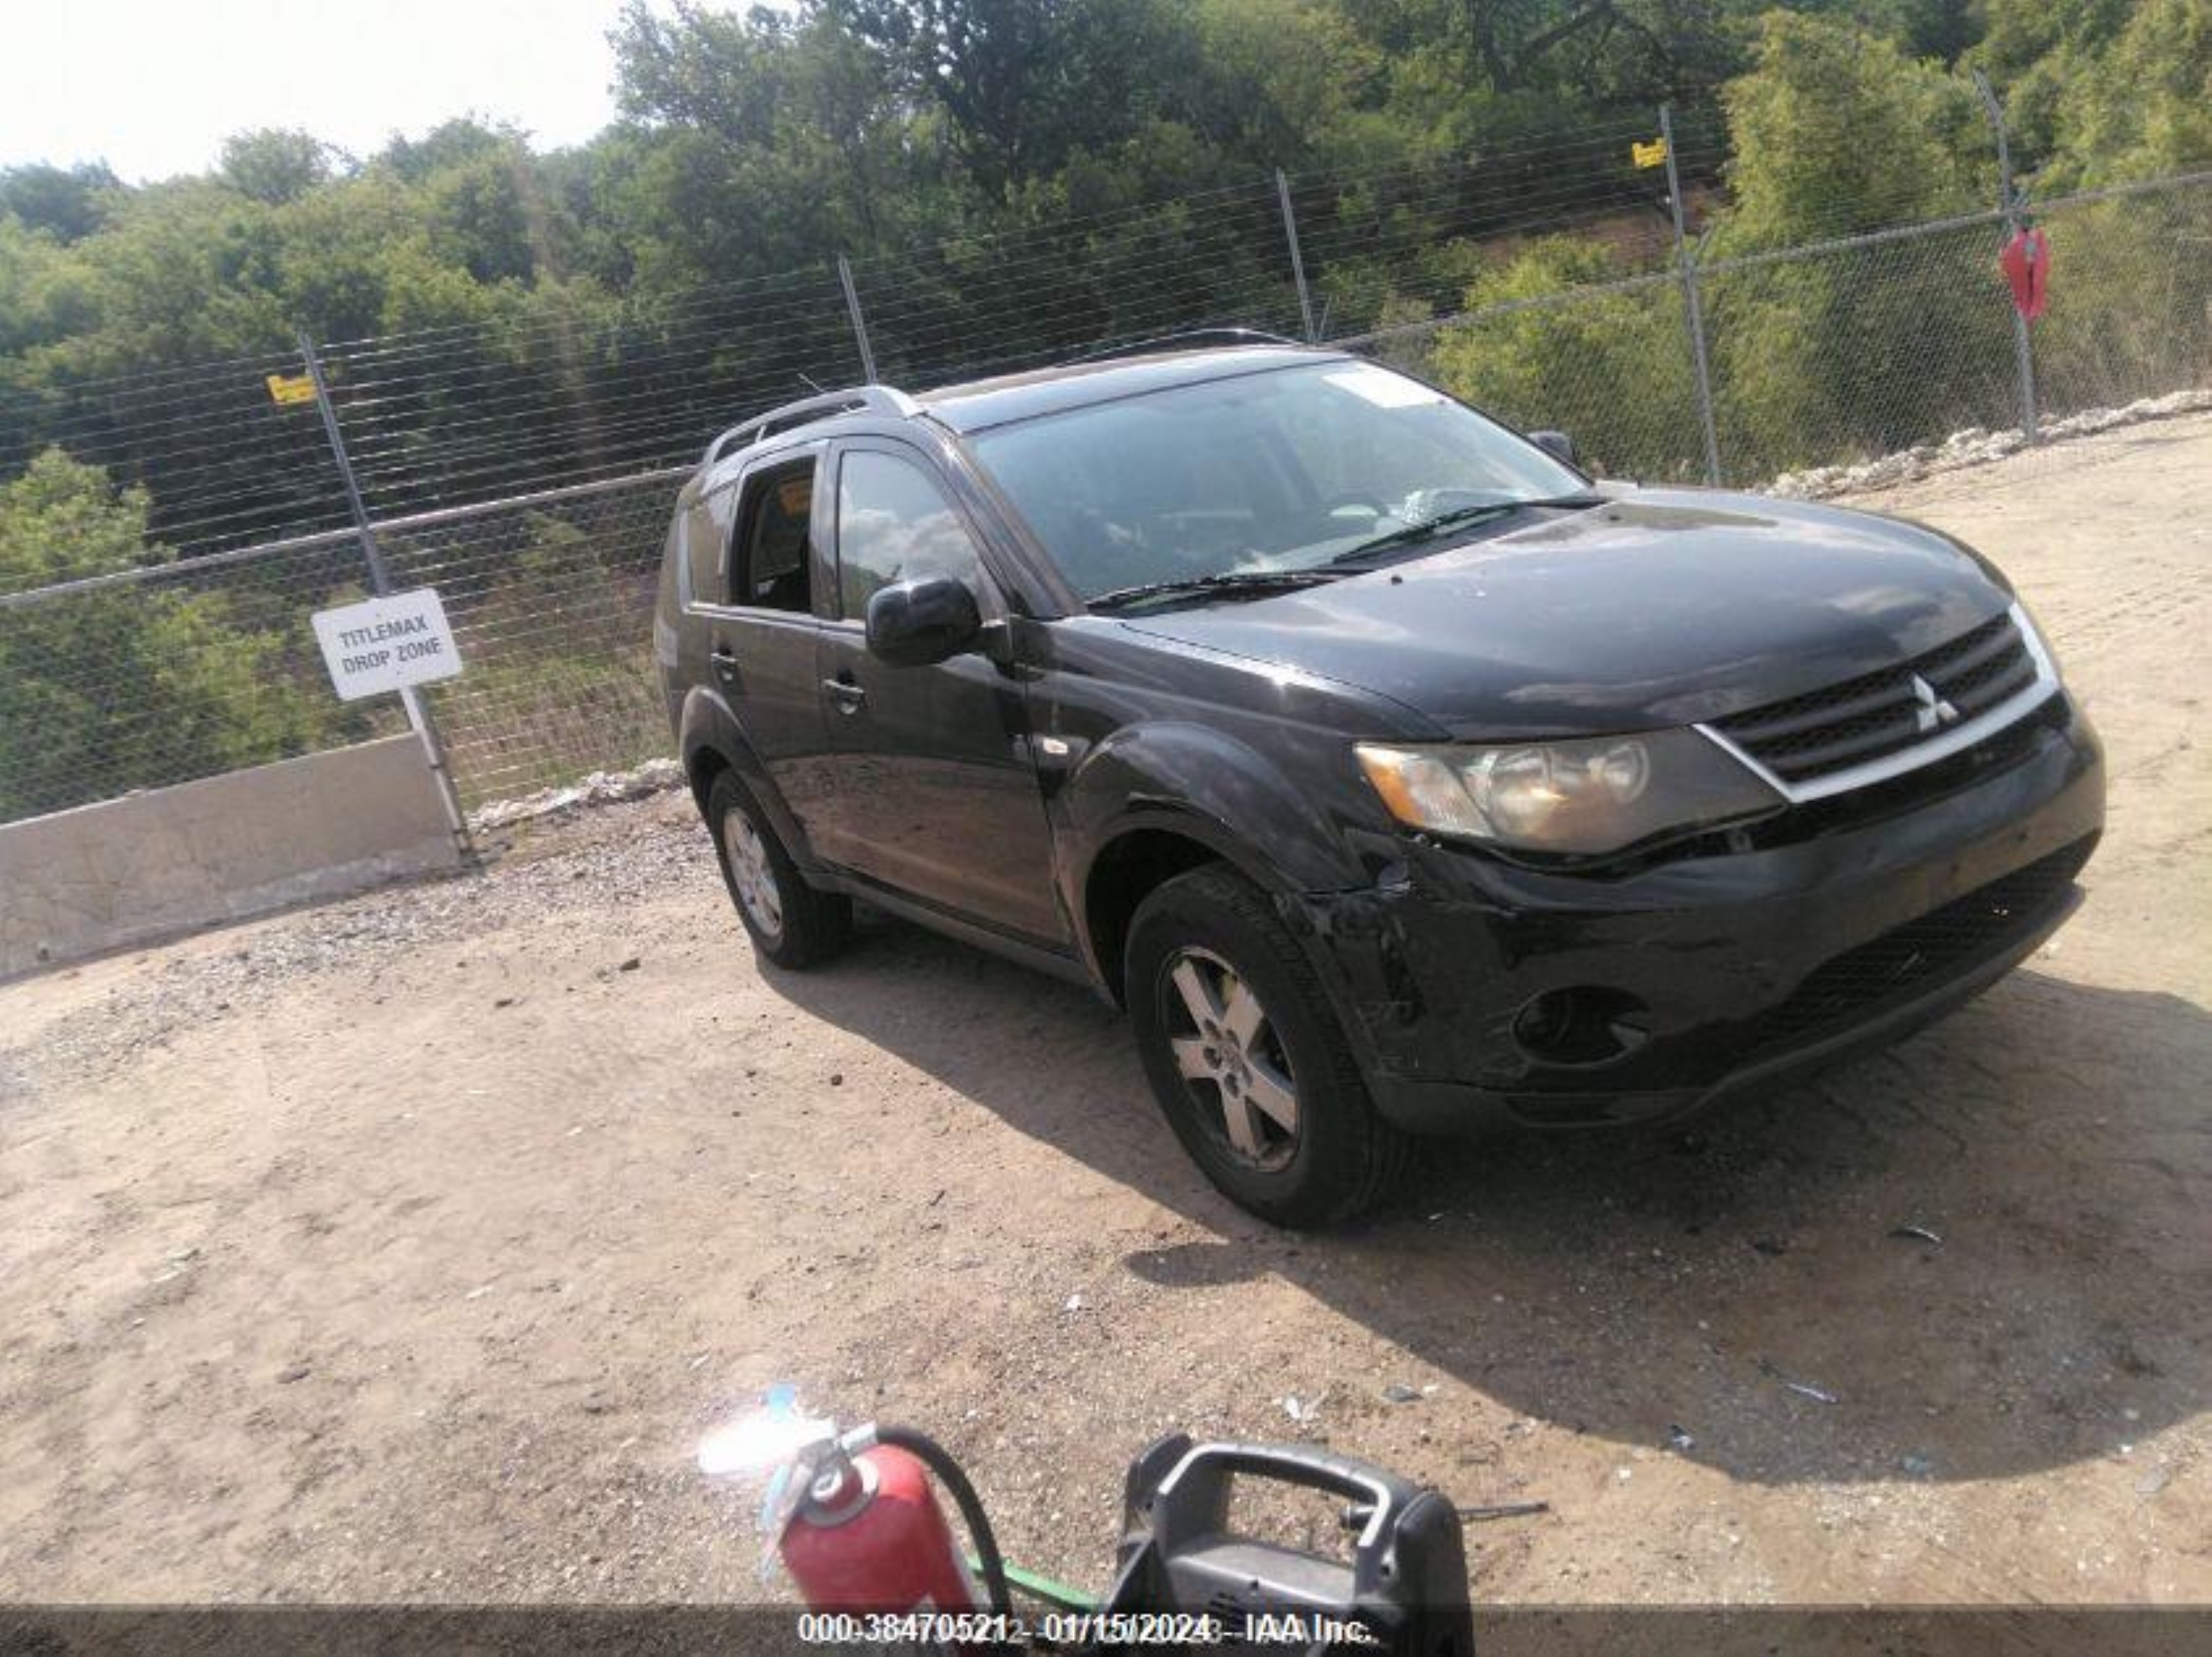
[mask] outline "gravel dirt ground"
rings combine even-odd
[[[1165,1431],[1323,1440],[1484,1502],[1542,1498],[1552,1512],[1470,1530],[1477,1593],[1491,1602],[2212,1600],[2212,768],[2195,741],[2212,688],[2212,418],[2141,426],[1874,500],[1966,534],[2014,572],[2110,742],[2112,819],[2082,913],[2032,964],[1942,1026],[1818,1083],[1678,1132],[1439,1146],[1383,1216],[1326,1238],[1270,1233],[1218,1199],[1186,1162],[1148,1102],[1121,1019],[1083,993],[890,922],[818,974],[757,971],[681,794],[512,829],[491,872],[225,931],[0,987],[0,1599],[471,1600],[768,1599],[743,1501],[692,1471],[700,1434],[786,1378],[817,1408],[924,1425],[967,1459],[1013,1558],[1087,1585],[1105,1578],[1124,1464]]]

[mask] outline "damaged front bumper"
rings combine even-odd
[[[1779,829],[1764,843],[1666,860],[1626,874],[1543,872],[1425,839],[1409,840],[1393,877],[1369,890],[1304,896],[1292,906],[1363,1059],[1378,1109],[1413,1131],[1448,1132],[1506,1122],[1563,1126],[1662,1118],[1781,1082],[1858,1048],[1896,1040],[1981,991],[2035,949],[2079,901],[2075,880],[2103,824],[2103,761],[2094,731],[2062,700],[2013,736],[2008,751],[1926,780],[1910,803],[1862,801]]]

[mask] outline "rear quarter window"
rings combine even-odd
[[[722,604],[727,586],[724,556],[728,543],[736,491],[733,487],[726,487],[698,501],[683,514],[681,533],[688,582],[687,599],[690,604]]]

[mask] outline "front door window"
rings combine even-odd
[[[869,598],[883,586],[927,574],[951,574],[965,581],[983,602],[987,589],[976,547],[953,506],[936,482],[915,463],[876,450],[848,452],[840,464],[838,484],[838,563],[842,614],[848,620],[864,620]]]

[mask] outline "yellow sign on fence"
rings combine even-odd
[[[1648,143],[1632,143],[1632,156],[1634,166],[1641,170],[1665,165],[1668,156],[1667,141],[1662,137]]]
[[[266,376],[265,384],[274,402],[281,405],[313,403],[317,398],[313,377],[306,374],[290,377],[276,374]]]

